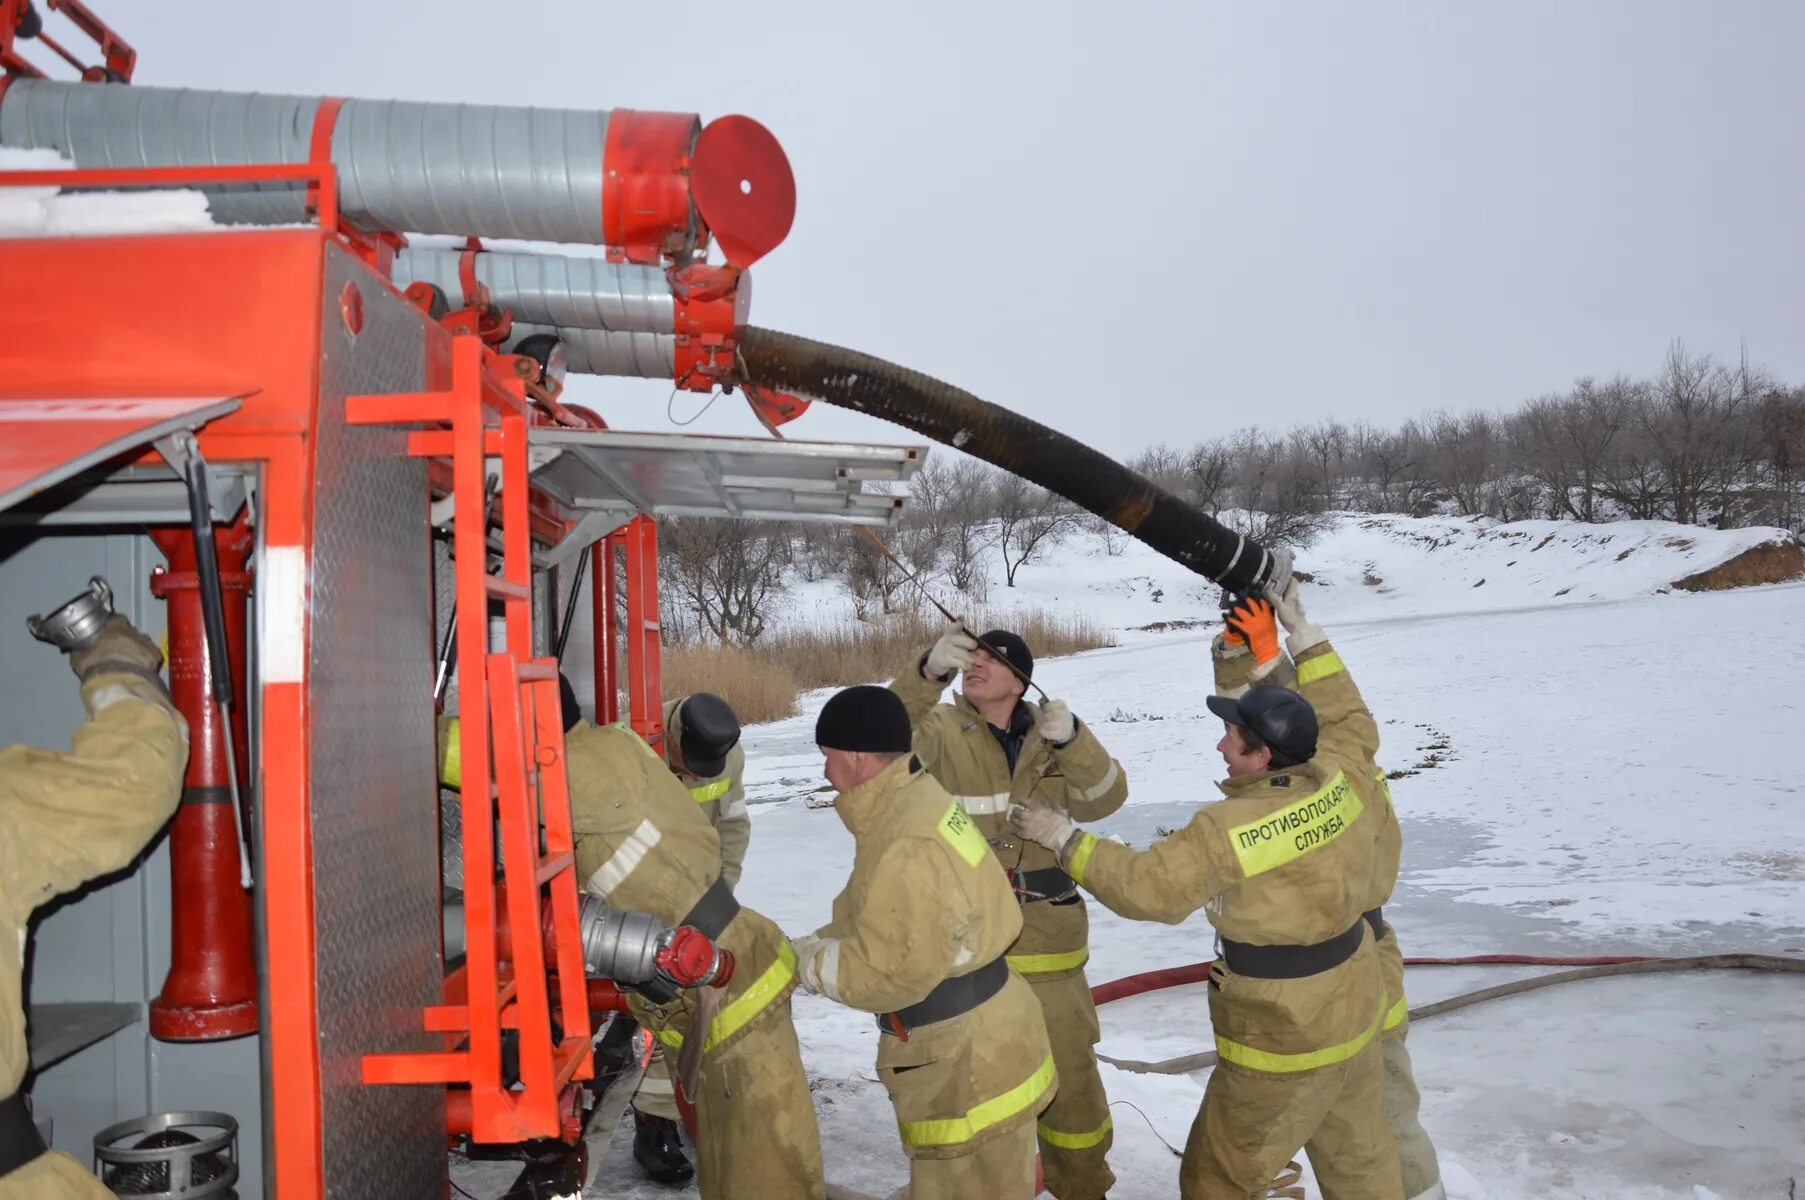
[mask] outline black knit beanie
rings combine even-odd
[[[1018,634],[1009,631],[998,629],[983,634],[980,640],[986,645],[993,648],[1025,677],[1031,678],[1034,666],[1033,656],[1026,643]]]
[[[822,708],[816,724],[816,742],[820,747],[850,751],[903,754],[911,750],[912,736],[908,713],[901,699],[887,688],[869,685],[845,688],[830,698]]]

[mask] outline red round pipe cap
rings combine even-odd
[[[762,124],[746,116],[730,115],[716,119],[703,129],[694,149],[690,195],[730,265],[746,268],[782,243],[793,224],[796,202],[795,182],[788,159],[776,138]]]

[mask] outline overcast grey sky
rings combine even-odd
[[[755,269],[753,321],[866,350],[935,374],[1122,455],[1160,439],[1183,444],[1253,422],[1276,428],[1328,416],[1390,424],[1434,408],[1502,408],[1588,373],[1653,372],[1670,338],[1732,357],[1740,344],[1791,382],[1805,382],[1805,5],[1791,0],[1703,3],[1512,0],[1490,4],[913,3],[901,4],[434,0],[312,4],[266,0],[103,0],[96,6],[140,49],[140,83],[571,107],[634,107],[753,115],[774,130],[794,165],[800,204],[791,238]],[[618,426],[664,428],[668,384],[581,380],[577,394]],[[795,436],[913,440],[896,428],[819,406],[791,429]],[[694,429],[756,432],[738,397],[719,402]],[[687,393],[674,400],[679,417],[700,407]]]

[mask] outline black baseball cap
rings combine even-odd
[[[1250,730],[1273,750],[1274,766],[1293,766],[1309,761],[1316,753],[1319,730],[1317,717],[1312,706],[1300,695],[1285,688],[1264,685],[1251,688],[1238,699],[1216,696],[1207,697],[1206,704],[1210,711],[1226,722]]]

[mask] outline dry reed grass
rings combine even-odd
[[[671,697],[705,689],[724,696],[747,725],[793,716],[800,693],[816,688],[886,681],[902,671],[939,637],[944,623],[918,613],[902,613],[863,623],[850,618],[833,624],[773,632],[749,647],[711,642],[686,642],[663,647],[664,694]],[[1088,617],[1027,609],[994,619],[979,615],[969,623],[979,631],[1001,626],[1018,632],[1033,649],[1039,660],[1115,644],[1107,629]]]

